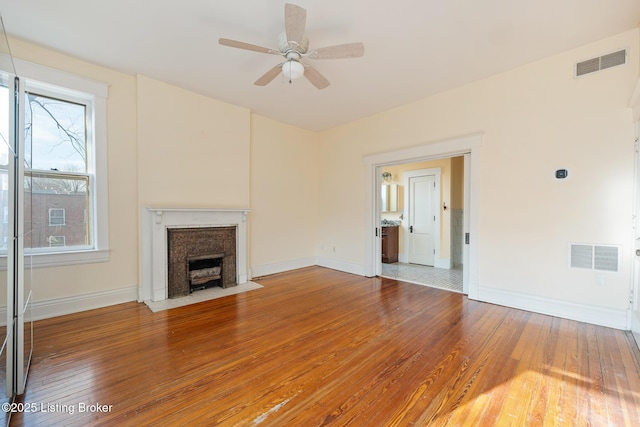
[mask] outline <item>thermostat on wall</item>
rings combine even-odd
[[[563,179],[567,177],[568,175],[568,170],[564,169],[558,169],[560,170],[556,170],[555,175],[556,178],[559,179]]]

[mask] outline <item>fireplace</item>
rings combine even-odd
[[[224,288],[236,285],[236,226],[221,226],[217,227],[179,228],[167,228],[168,263],[168,297],[173,298],[185,296],[194,291],[199,290],[212,286],[220,286]]]
[[[142,265],[139,301],[161,301],[166,299],[189,294],[192,284],[196,288],[203,286],[217,286],[228,287],[246,283],[249,279],[248,269],[247,224],[248,209],[185,208],[163,208],[147,207],[142,210],[142,240],[141,249]],[[171,277],[174,273],[180,276],[180,284],[176,293],[170,289]],[[170,250],[179,261],[179,267],[170,266]],[[214,278],[217,274],[216,267],[220,267],[220,278]],[[178,245],[176,249],[170,249],[172,241]],[[193,233],[192,237],[186,237],[187,233]],[[194,236],[196,240],[190,241]]]

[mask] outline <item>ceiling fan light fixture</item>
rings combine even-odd
[[[304,65],[299,62],[291,59],[283,64],[282,69],[285,78],[290,82],[299,78],[304,75]]]
[[[322,47],[309,51],[309,41],[305,34],[306,16],[306,9],[293,4],[285,3],[285,30],[278,38],[278,49],[272,49],[235,40],[223,38],[218,39],[221,45],[257,52],[283,56],[285,60],[269,70],[255,81],[253,85],[266,86],[282,73],[283,78],[287,79],[289,83],[303,76],[307,78],[309,82],[319,90],[324,89],[330,85],[329,81],[316,69],[309,64],[299,62],[304,59],[327,59],[356,58],[364,56],[364,46],[361,42]]]

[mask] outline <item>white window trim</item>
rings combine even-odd
[[[78,248],[42,253],[38,250],[25,249],[25,255],[31,257],[31,266],[36,267],[45,267],[104,262],[109,261],[108,218],[107,122],[107,106],[108,84],[39,65],[26,61],[14,59],[15,69],[23,84],[27,83],[45,87],[55,87],[56,91],[70,95],[85,98],[90,94],[93,105],[93,125],[94,139],[92,161],[88,165],[95,177],[94,187],[95,195],[92,200],[94,216],[94,236],[95,242],[92,248],[86,249]],[[0,269],[6,269],[6,254],[0,257]]]

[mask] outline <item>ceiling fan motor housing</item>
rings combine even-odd
[[[278,38],[278,48],[281,53],[286,57],[291,60],[287,55],[289,52],[293,51],[299,54],[299,56],[308,52],[309,41],[306,35],[302,38],[300,45],[295,42],[287,40],[286,32],[282,32]]]

